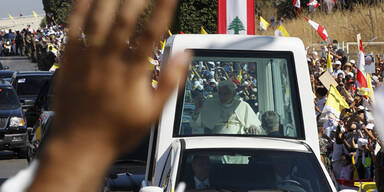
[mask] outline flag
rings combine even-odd
[[[160,50],[164,50],[166,44],[166,40],[162,41],[160,41]]]
[[[254,0],[218,0],[218,34],[242,34],[255,35],[255,11]]]
[[[270,26],[270,22],[269,24],[264,18],[260,16],[260,29],[266,31],[269,26]]]
[[[289,34],[285,28],[281,23],[280,25],[275,31],[275,36],[282,36],[287,37],[291,36]]]
[[[307,2],[307,6],[311,6],[315,8],[318,8],[320,5],[317,0],[311,0],[308,4]]]
[[[184,32],[182,31],[180,31],[179,34],[184,34]]]
[[[168,32],[170,38],[172,35],[173,35],[169,29]]]
[[[205,30],[203,26],[201,26],[201,34],[208,34]]]
[[[242,70],[239,71],[241,72],[239,72],[237,80],[240,82],[241,82],[242,78]]]
[[[293,0],[293,6],[299,8],[301,7],[300,2],[300,0]]]
[[[374,103],[375,101],[374,92],[372,84],[372,80],[370,75],[371,74],[367,73],[367,86],[369,91],[368,96]]]
[[[325,41],[327,41],[328,37],[327,31],[325,29],[322,25],[320,25],[317,23],[305,17],[304,17],[307,22],[317,31],[321,38]]]
[[[344,108],[349,109],[349,106],[342,96],[334,86],[335,85],[331,84],[328,95],[327,100],[324,107],[322,112],[322,116],[324,115],[329,117],[333,117],[338,119],[340,116],[340,114]]]
[[[333,72],[332,59],[331,58],[330,51],[328,51],[327,63],[327,67],[326,67],[328,72],[332,74]]]
[[[8,14],[10,19],[13,20],[14,20],[13,16],[10,14]]]
[[[38,18],[38,14],[34,11],[32,11],[35,18]]]
[[[363,93],[363,95],[367,95],[367,91],[366,93],[368,87],[367,83],[367,79],[365,71],[365,61],[364,50],[362,42],[361,35],[359,34],[358,33],[357,38],[359,51],[358,56],[358,61],[357,66],[358,66],[356,82],[357,80],[357,87],[359,91]]]

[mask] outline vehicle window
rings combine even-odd
[[[18,98],[15,92],[12,88],[0,88],[0,109],[11,109],[18,108],[20,105]]]
[[[292,52],[250,52],[228,51],[194,50],[195,56],[192,62],[185,85],[185,90],[178,102],[174,132],[173,136],[231,135],[260,136],[304,138],[300,105]]]
[[[19,96],[32,95],[38,95],[39,92],[41,88],[47,81],[51,79],[51,77],[49,76],[43,76],[45,77],[39,76],[33,76],[29,77],[22,77],[17,80],[17,92]]]
[[[254,150],[234,150],[228,149],[222,150],[214,149],[200,150],[194,150],[186,151],[178,175],[178,182],[184,181],[187,186],[187,191],[201,190],[220,191],[282,191],[305,192],[325,192],[331,190],[324,174],[315,156],[310,153],[288,151]]]
[[[0,78],[3,79],[5,78],[10,79],[12,77],[13,73],[0,73]]]

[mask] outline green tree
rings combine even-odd
[[[179,0],[179,2],[171,29],[173,33],[179,33],[179,31],[183,31],[185,33],[192,33],[199,34],[202,25],[208,33],[217,33],[217,0]]]
[[[73,0],[42,0],[45,12],[48,17],[48,19],[47,17],[48,22],[52,22],[52,18],[54,18],[54,21],[58,24],[65,24],[66,20],[67,17],[71,9]]]
[[[240,31],[244,31],[245,30],[244,26],[242,22],[239,18],[237,15],[231,23],[228,29],[229,30],[234,30],[234,34],[239,34]]]

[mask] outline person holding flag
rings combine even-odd
[[[356,84],[358,91],[359,92],[363,95],[367,96],[369,93],[368,87],[367,78],[365,71],[365,61],[364,48],[362,42],[360,33],[359,35],[358,33],[357,38],[359,51],[358,55],[357,70]]]

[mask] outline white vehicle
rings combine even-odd
[[[250,191],[254,192],[259,191],[282,191],[305,192],[317,192],[336,191],[329,176],[326,172],[325,168],[315,155],[308,145],[298,141],[288,141],[276,139],[264,138],[198,137],[175,140],[172,144],[170,148],[166,153],[166,161],[161,170],[161,174],[159,186],[163,191],[172,192],[183,181],[186,185],[186,192],[193,191]]]
[[[286,150],[290,151],[296,148],[303,153],[310,153],[314,164],[320,172],[314,174],[325,174],[319,167],[320,152],[313,99],[304,45],[300,39],[296,38],[256,36],[226,35],[175,35],[168,39],[164,52],[163,60],[180,51],[192,51],[194,55],[185,85],[184,90],[176,90],[166,105],[158,122],[151,134],[149,153],[146,174],[145,185],[163,186],[164,168],[167,164],[168,155],[170,150],[174,150],[175,145],[182,140],[200,142],[199,148],[225,148],[217,144],[212,147],[213,140],[205,144],[205,137],[218,139],[220,144],[225,144],[222,139],[247,141],[232,147],[239,149],[269,149],[269,144],[274,142],[273,149],[282,151]],[[327,183],[327,191],[335,191],[328,179],[324,179]],[[170,170],[178,170],[175,163]],[[309,165],[305,165],[307,169],[312,170]],[[215,154],[211,149],[206,152]],[[312,191],[318,191],[316,186]],[[223,152],[223,156],[230,155]],[[177,179],[171,182],[180,182]]]

